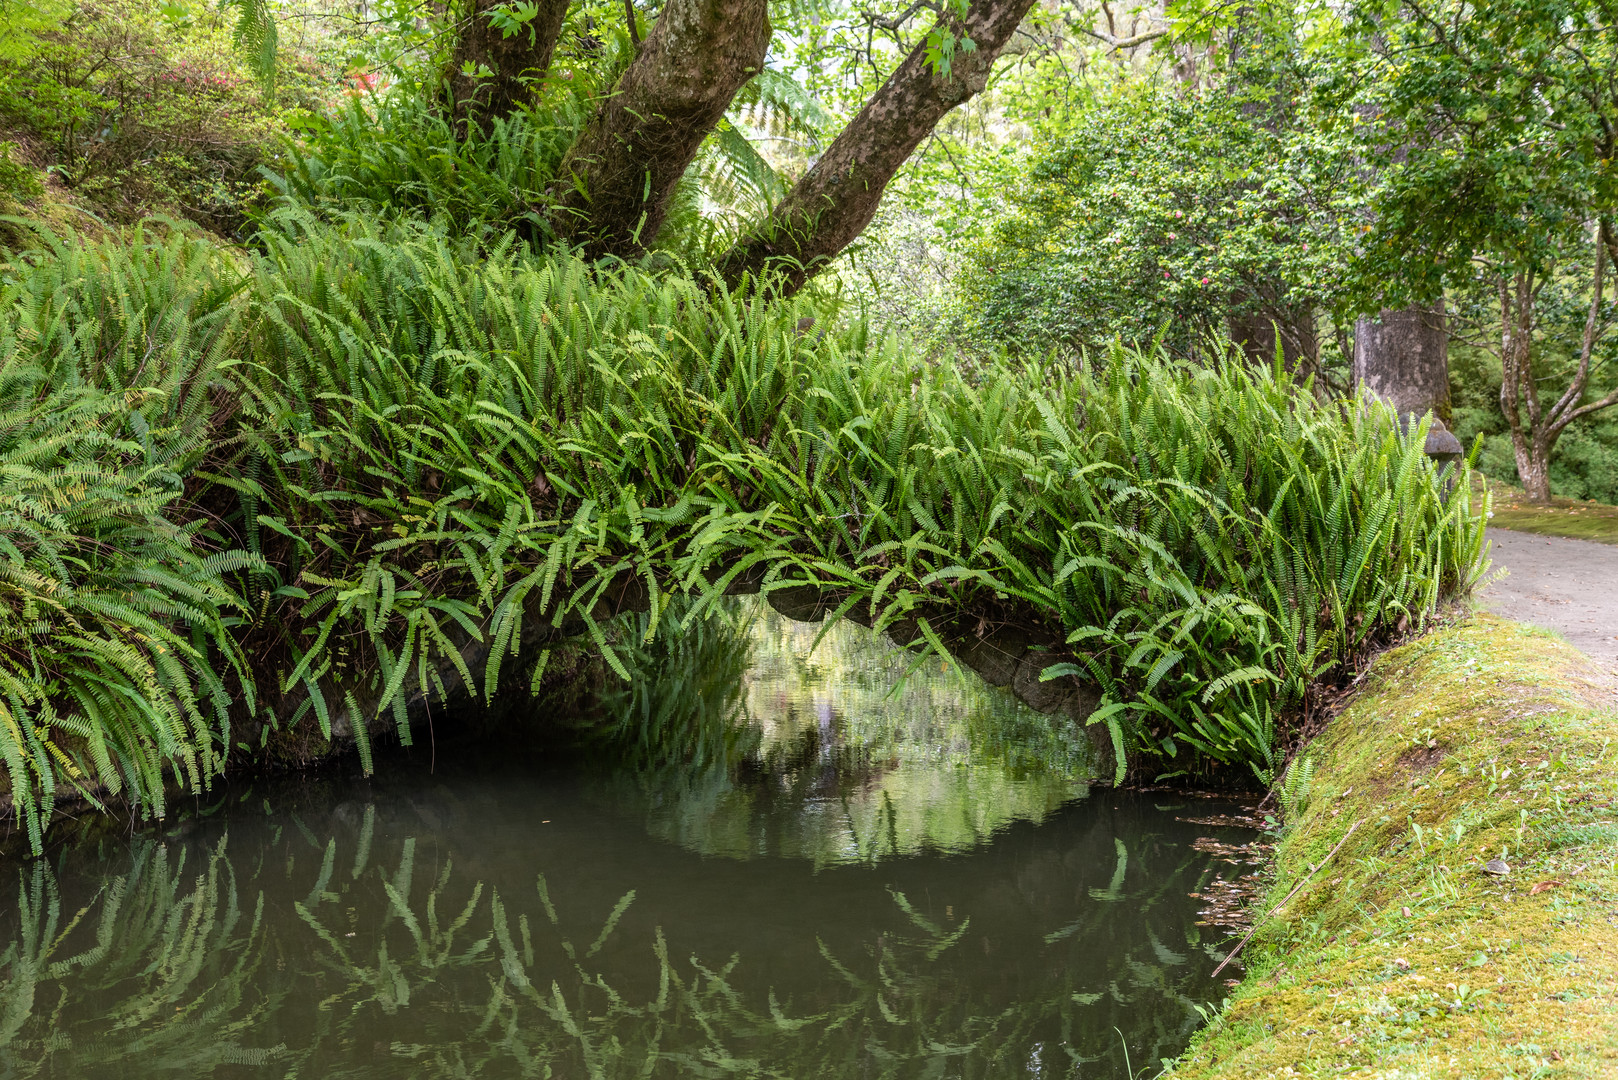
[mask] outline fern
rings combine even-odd
[[[625,666],[601,627],[610,598],[639,587],[652,607],[640,634],[654,639],[698,622],[735,581],[823,589],[837,613],[913,638],[920,655],[944,652],[989,609],[1068,643],[1052,675],[1095,683],[1114,707],[1103,719],[1120,755],[1175,771],[1272,773],[1277,744],[1313,680],[1347,670],[1402,619],[1418,624],[1477,578],[1483,531],[1465,482],[1447,494],[1412,433],[1375,406],[1321,404],[1282,371],[1189,367],[1119,348],[1099,367],[933,364],[806,298],[771,302],[671,270],[607,269],[403,216],[380,220],[283,208],[266,220],[256,253],[228,255],[192,237],[137,235],[131,245],[43,239],[0,286],[0,755],[36,845],[52,800],[70,790],[160,813],[170,787],[203,788],[228,760],[317,724],[323,739],[349,731],[370,766],[379,734],[409,738],[409,708],[427,698],[495,696],[560,627],[584,628],[617,668]]]

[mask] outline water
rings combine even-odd
[[[14,870],[16,904],[0,906],[0,1077],[1120,1077],[1180,1050],[1219,989],[1209,978],[1226,937],[1196,923],[1195,892],[1217,864],[1190,846],[1199,835],[1246,841],[1246,831],[1184,822],[1225,808],[1170,796],[1089,789],[1096,768],[1083,737],[932,661],[889,694],[909,660],[854,627],[834,632],[809,656],[816,632],[751,604],[734,619],[700,624],[676,643],[625,652],[637,681],[608,693],[589,717],[504,719],[499,742],[453,739],[447,720],[437,741],[384,761],[371,781],[344,774],[233,791],[162,829],[69,848],[50,860]]]

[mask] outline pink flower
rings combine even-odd
[[[1200,279],[1200,285],[1207,285],[1209,282],[1209,278],[1204,277]]]

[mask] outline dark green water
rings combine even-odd
[[[381,763],[373,780],[341,775],[234,791],[159,830],[65,850],[44,862],[10,869],[0,889],[0,1077],[1120,1077],[1179,1051],[1220,989],[1209,979],[1224,935],[1197,925],[1195,892],[1217,864],[1190,846],[1199,835],[1241,842],[1251,834],[1178,820],[1221,812],[1219,804],[1090,788],[1085,740],[933,662],[889,694],[907,659],[852,628],[834,633],[809,657],[815,631],[749,606],[734,619],[703,622],[672,644],[626,654],[637,680],[608,694],[590,718],[505,720],[501,741],[457,739],[445,717],[434,754],[423,744]]]

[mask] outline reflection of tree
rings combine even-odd
[[[627,657],[634,679],[603,694],[600,721],[589,737],[611,764],[602,793],[613,804],[644,807],[654,833],[704,853],[744,858],[762,854],[799,855],[822,865],[931,850],[966,851],[1014,820],[1038,820],[1085,790],[1082,780],[1092,774],[1087,740],[1064,719],[1042,716],[968,675],[930,668],[906,676],[910,655],[851,623],[834,628],[815,646],[822,627],[788,621],[757,599],[739,600],[729,613],[697,621],[679,635],[665,635]],[[630,622],[624,636],[637,642],[644,627]]]
[[[199,867],[152,841],[135,841],[132,865],[69,915],[48,866],[36,863],[21,875],[15,921],[0,960],[0,1076],[124,1076],[135,1061],[141,1076],[198,1076],[222,1064],[271,1066],[273,1076],[386,1077],[938,1076],[1069,1075],[1080,1061],[1118,1062],[1117,1026],[1137,1060],[1175,1054],[1197,1021],[1187,993],[1206,990],[1209,961],[1191,926],[1191,908],[1180,895],[1198,857],[1187,849],[1174,872],[1145,873],[1120,842],[1109,886],[1084,907],[1082,919],[1047,934],[1044,979],[1003,986],[985,961],[989,940],[970,922],[937,922],[914,897],[892,890],[892,909],[872,916],[891,927],[857,948],[820,946],[825,975],[815,993],[784,999],[748,976],[739,956],[720,963],[672,954],[661,929],[645,955],[644,978],[608,977],[601,963],[636,895],[631,891],[576,934],[558,918],[551,894],[565,879],[540,877],[525,897],[457,878],[451,863],[423,874],[410,839],[389,866],[370,863],[371,813],[356,838],[312,838],[320,866],[296,872],[261,849],[227,854],[225,840],[202,849]],[[356,890],[339,899],[330,887],[349,864]]]

